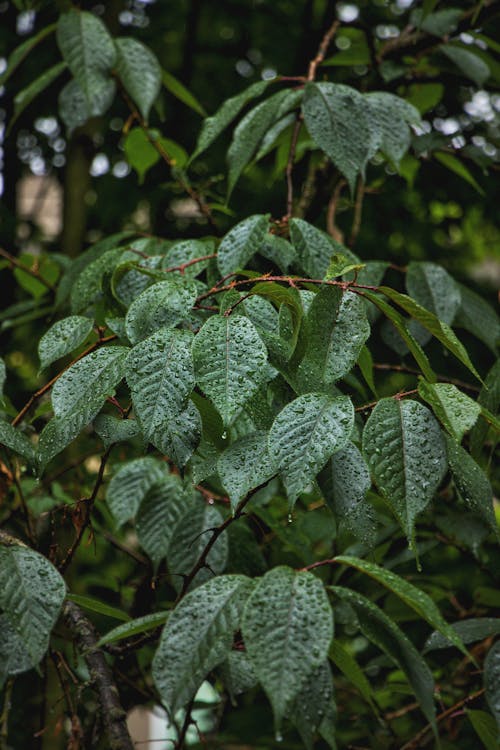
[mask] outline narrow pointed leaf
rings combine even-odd
[[[494,354],[497,354],[500,346],[500,318],[498,314],[490,304],[478,294],[463,285],[459,285],[461,296],[461,305],[458,311],[455,323],[470,332],[486,345]]]
[[[74,350],[83,343],[92,330],[93,326],[93,320],[89,318],[81,316],[70,316],[54,323],[42,337],[38,345],[38,353],[42,370],[55,361],[65,356]]]
[[[280,728],[282,720],[291,704],[310,677],[326,659],[333,635],[333,616],[324,587],[320,580],[308,572],[297,572],[283,565],[271,570],[261,578],[247,601],[243,615],[242,630],[245,645],[257,675],[273,706],[276,728]]]
[[[72,601],[80,607],[84,609],[104,615],[111,618],[126,622],[130,622],[130,616],[122,610],[112,606],[96,598],[83,595],[72,594],[68,594],[67,599]]]
[[[144,120],[148,119],[150,111],[160,91],[162,79],[162,73],[160,65],[155,55],[150,49],[134,38],[128,37],[115,38],[117,52],[116,71],[127,92],[136,104]]]
[[[492,636],[500,635],[500,618],[486,618],[479,617],[471,619],[461,620],[452,625],[453,629],[461,639],[464,644],[472,643],[483,640]],[[453,645],[449,639],[438,631],[434,631],[427,639],[424,646],[424,652],[452,647]]]
[[[266,240],[269,223],[269,215],[254,215],[245,219],[230,230],[223,239],[219,247],[217,257],[218,268],[223,276],[246,267],[247,262],[258,252]]]
[[[97,648],[128,638],[144,633],[157,628],[162,625],[167,621],[169,615],[169,611],[163,611],[146,615],[136,618],[114,628],[101,637],[96,645]]]
[[[66,63],[62,62],[51,67],[34,80],[26,87],[17,93],[14,99],[14,113],[9,123],[9,130],[17,119],[31,102],[51,85],[53,81],[57,79],[66,68]]]
[[[126,316],[126,332],[131,342],[135,344],[162,327],[173,327],[182,320],[188,318],[197,295],[195,283],[189,280],[185,281],[172,277],[164,281],[157,282],[143,291],[131,304]]]
[[[461,301],[461,295],[458,285],[445,269],[433,263],[427,262],[411,262],[408,266],[406,277],[406,287],[410,296],[423,307],[432,312],[441,321],[449,325],[453,322]],[[423,346],[431,337],[430,331],[424,329],[413,320],[408,327]]]
[[[497,725],[493,716],[485,711],[466,709],[465,712],[475,731],[486,750],[498,750],[498,730]]]
[[[325,394],[310,393],[301,396],[285,406],[275,419],[269,435],[269,452],[280,471],[287,491],[290,506],[293,506],[297,498],[313,480],[331,455],[346,445],[352,430],[354,419],[354,407],[347,396],[331,397]]]
[[[169,72],[165,70],[161,70],[162,79],[162,83],[169,92],[180,101],[203,117],[206,117],[206,112],[203,107],[193,94],[175,77]]]
[[[277,472],[269,455],[267,433],[263,432],[255,432],[236,441],[221,454],[217,463],[217,470],[222,482],[230,497],[232,510],[234,510],[240,501],[252,490],[271,478]]]
[[[51,34],[56,30],[56,24],[50,24],[41,28],[38,33],[31,36],[18,46],[14,50],[9,56],[5,70],[0,76],[0,86],[4,86],[6,82],[35,46],[36,46],[45,38]]]
[[[418,388],[419,394],[432,408],[434,413],[457,443],[461,442],[465,433],[469,431],[475,424],[481,412],[481,405],[458,389],[455,385],[447,383],[436,383],[430,384],[421,379]]]
[[[106,501],[111,512],[119,526],[135,516],[142,501],[151,487],[165,475],[166,467],[161,462],[151,457],[147,456],[135,459],[121,466],[119,470],[113,475],[106,492]]]
[[[184,706],[195,694],[207,674],[226,659],[231,649],[234,635],[239,627],[243,604],[251,588],[251,581],[244,576],[228,575],[214,578],[188,594],[177,606],[171,614],[163,631],[159,646],[154,657],[152,671],[155,684],[163,701],[171,715]]]
[[[427,506],[432,499],[446,472],[447,464],[445,445],[439,426],[429,410],[415,401],[386,398],[379,401],[368,420],[363,431],[363,452],[376,484],[397,517],[410,542],[413,541],[415,519]]]
[[[355,687],[376,713],[376,709],[374,701],[375,699],[374,693],[363,671],[354,657],[338,640],[334,640],[329,651],[329,657],[349,681]]]
[[[208,319],[194,339],[193,351],[196,381],[205,393],[213,402],[223,419],[225,426],[229,424],[246,402],[258,389],[262,381],[267,363],[267,350],[254,325],[250,320],[239,315],[213,316]]]

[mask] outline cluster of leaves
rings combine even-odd
[[[307,749],[320,737],[332,748],[354,736],[345,723],[350,711],[334,695],[354,688],[374,715],[400,704],[368,678],[389,673],[399,692],[412,691],[425,718],[422,733],[440,731],[435,702],[435,679],[443,666],[428,653],[457,648],[473,666],[484,650],[470,655],[465,645],[486,642],[483,688],[490,711],[469,711],[470,723],[488,749],[495,746],[500,720],[499,665],[498,618],[477,616],[449,625],[434,600],[442,597],[447,584],[417,577],[417,586],[391,569],[416,558],[418,566],[450,545],[495,576],[498,532],[489,473],[500,430],[499,319],[492,307],[432,262],[412,262],[405,270],[405,294],[393,280],[394,269],[384,260],[366,262],[312,223],[290,215],[280,222],[260,213],[240,220],[224,236],[174,241],[125,233],[105,238],[65,266],[58,282],[53,309],[59,314],[37,345],[41,369],[69,360],[17,416],[6,399],[0,439],[24,515],[27,546],[0,532],[0,682],[38,666],[52,641],[62,637],[53,631],[65,599],[125,622],[105,634],[96,647],[111,650],[118,642],[148,658],[146,685],[167,710],[182,745],[198,690],[207,678],[230,699],[262,689],[269,698],[277,741],[292,723]],[[314,81],[313,75],[297,88],[279,90],[248,111],[237,124],[228,154],[230,194],[244,168],[288,127],[306,127],[307,135],[353,189],[376,153],[397,167],[409,149],[418,112],[409,102],[389,92],[360,93],[348,85]],[[61,92],[61,115],[70,128],[106,111],[116,91],[115,77],[140,111],[140,131],[154,149],[164,149],[144,124],[160,87],[161,72],[151,52],[132,38],[113,40],[101,22],[90,13],[72,11],[60,17],[56,34],[64,60],[74,77]],[[149,562],[138,553],[161,592],[161,605],[134,617],[103,602],[78,596],[63,577],[90,523],[120,537],[122,548],[132,533]],[[43,499],[30,471],[42,480],[56,459],[103,444],[95,486],[72,513],[77,538],[64,555],[45,539]],[[223,104],[203,125],[193,159],[199,156],[255,97],[263,95],[270,83],[263,81]],[[355,738],[371,736],[384,747],[407,739],[415,724],[389,729],[382,718],[376,729],[368,718]],[[487,346],[496,362],[481,374],[452,326],[461,328]],[[385,341],[396,360],[386,367],[404,380],[381,379],[377,354]],[[432,361],[444,353],[453,361],[449,375],[436,374]],[[405,632],[404,622],[429,625],[427,641],[416,646],[420,631]],[[464,706],[471,698],[443,685],[446,701]],[[50,388],[52,399],[28,420],[29,408]],[[97,502],[106,469],[115,455],[106,488],[106,505]],[[158,643],[134,639],[164,624]],[[50,482],[49,510],[57,509],[62,499]],[[227,718],[229,740],[239,736]],[[496,600],[487,588],[485,605]]]

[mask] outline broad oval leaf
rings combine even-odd
[[[409,295],[421,305],[435,314],[438,319],[449,325],[453,322],[461,302],[461,295],[458,285],[445,269],[432,262],[411,262],[408,266],[406,277],[406,287]],[[422,328],[417,322],[411,322],[409,328],[422,345],[431,338],[431,332]]]
[[[196,449],[201,439],[202,423],[199,411],[192,401],[188,401],[186,408],[170,420],[164,430],[159,430],[151,437],[151,441],[161,452],[172,460],[180,467],[184,467]]]
[[[379,401],[368,420],[363,431],[363,451],[377,486],[384,496],[397,517],[411,544],[413,543],[415,518],[431,501],[446,472],[447,464],[445,445],[439,426],[430,411],[416,401],[385,398]]]
[[[294,218],[289,221],[291,239],[301,266],[310,278],[317,279],[323,279],[330,265],[332,257],[336,254],[346,255],[349,260],[356,257],[346,248],[334,240],[327,234],[303,219]]]
[[[140,428],[136,419],[122,419],[106,414],[99,414],[93,422],[94,429],[101,439],[106,449],[118,442],[127,442],[140,434]]]
[[[134,38],[128,37],[115,38],[117,57],[116,71],[127,92],[137,105],[144,120],[148,119],[149,113],[160,91],[162,80],[162,73],[160,65],[155,55],[150,49]]]
[[[227,658],[220,667],[221,677],[233,703],[236,696],[256,686],[258,682],[252,663],[248,655],[245,651],[234,650],[229,653]]]
[[[127,334],[131,342],[135,344],[157,330],[162,327],[173,327],[182,320],[188,318],[197,295],[196,284],[192,281],[172,277],[154,284],[146,289],[132,302],[127,313],[125,322]]]
[[[498,730],[500,731],[500,641],[497,641],[489,650],[484,663],[484,684],[486,692],[486,698],[497,723]]]
[[[106,492],[106,500],[109,508],[119,527],[135,516],[142,501],[151,487],[165,476],[166,468],[165,464],[151,457],[147,456],[135,459],[121,466],[111,479]]]
[[[256,432],[239,439],[227,448],[220,456],[217,463],[217,469],[223,485],[229,494],[233,511],[239,503],[253,489],[270,479],[276,471],[268,451],[268,441],[266,432]]]
[[[456,44],[444,44],[439,46],[439,51],[446,56],[471,80],[479,87],[482,87],[485,82],[490,76],[491,73],[488,64],[480,57],[464,46]]]
[[[299,397],[285,406],[275,419],[269,434],[269,452],[281,473],[292,508],[299,494],[304,491],[323,467],[330,456],[347,444],[354,422],[354,408],[349,398],[345,396],[332,397],[321,393],[309,393]]]
[[[333,634],[333,616],[324,587],[320,580],[309,572],[295,571],[288,567],[280,566],[271,570],[260,579],[246,603],[243,617],[242,630],[245,645],[257,675],[272,704],[277,731],[284,716],[310,676],[317,670],[327,657]]]
[[[88,354],[65,371],[56,382],[52,390],[52,405],[56,416],[60,417],[69,415],[73,412],[85,409],[87,404],[98,399],[104,400],[107,396],[112,395],[116,386],[125,375],[125,360],[130,350],[126,347],[118,346],[109,346],[100,348]]]
[[[218,267],[222,275],[226,275],[235,271],[243,269],[254,254],[258,252],[265,241],[269,224],[269,215],[260,215],[256,214],[245,219],[230,230],[223,239],[218,249],[217,260]]]
[[[456,441],[460,444],[465,433],[469,431],[475,424],[481,412],[481,405],[458,389],[455,385],[448,383],[434,383],[430,384],[420,379],[418,389],[419,395],[431,406],[436,416]]]
[[[329,716],[334,721],[336,717],[336,708],[334,698],[334,689],[332,673],[329,661],[325,660],[309,677],[296,697],[289,710],[289,717],[298,731],[307,750],[313,750],[315,735],[324,720],[325,716]]]
[[[246,402],[258,389],[265,376],[267,365],[267,350],[254,325],[249,319],[239,315],[213,316],[207,320],[194,339],[193,350],[195,373],[197,383],[212,401],[222,417],[225,425],[229,424]]]
[[[411,140],[411,132],[408,124],[418,124],[421,118],[419,112],[408,102],[393,94],[386,92],[370,92],[364,97],[369,106],[374,133],[372,139],[370,156],[374,156],[378,148],[392,161],[398,166],[402,158],[409,148]]]
[[[306,126],[318,147],[322,149],[346,178],[352,192],[358,174],[363,173],[370,154],[370,146],[373,136],[373,125],[365,99],[357,90],[343,84],[323,83],[307,83],[302,108]]]
[[[77,80],[72,79],[61,89],[58,99],[58,108],[59,114],[67,129],[69,136],[74,129],[84,124],[91,116],[85,95],[80,85]],[[108,95],[112,101],[115,91],[115,84],[111,80],[108,85]]]
[[[71,290],[70,296],[72,313],[82,313],[86,310],[102,296],[102,281],[105,274],[112,271],[120,259],[123,253],[123,248],[112,248],[99,255],[88,264],[77,276]]]
[[[106,397],[98,394],[95,397],[91,395],[88,399],[81,404],[79,408],[73,410],[61,416],[55,416],[48,422],[41,432],[36,452],[36,459],[40,473],[49,462],[69,445],[90,422],[94,419],[101,409]]]
[[[69,316],[53,324],[49,329],[42,337],[38,345],[38,352],[42,370],[58,359],[67,355],[83,343],[92,330],[93,326],[93,320],[89,318],[81,316]]]
[[[154,564],[156,569],[160,561],[168,555],[170,544],[176,525],[186,509],[186,500],[181,481],[177,475],[170,474],[164,476],[151,486],[142,500],[136,518],[136,528],[139,542]]]
[[[15,658],[8,654],[7,671],[12,675],[38,665],[48,647],[50,634],[58,618],[66,592],[66,587],[63,579],[53,565],[43,556],[24,546],[14,544],[7,546],[0,546],[0,603],[1,617],[9,631]],[[6,665],[0,664],[0,674]],[[0,658],[6,656],[1,649]]]
[[[227,575],[214,578],[186,595],[171,614],[164,629],[152,665],[153,678],[162,700],[172,716],[192,698],[207,674],[226,659],[231,649],[234,635],[239,627],[243,605],[252,585],[250,579],[239,575]]]

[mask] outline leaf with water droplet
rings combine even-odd
[[[65,356],[74,350],[83,343],[92,330],[93,326],[93,319],[81,316],[69,316],[53,324],[40,340],[38,346],[38,352],[42,370],[58,359]]]
[[[121,465],[111,479],[106,492],[106,500],[109,508],[118,525],[119,526],[134,517],[138,510],[142,501],[152,486],[163,478],[167,469],[166,465],[153,457],[145,456],[133,460]]]
[[[136,529],[139,542],[152,561],[156,570],[162,558],[167,557],[175,526],[185,511],[186,505],[186,499],[179,476],[173,474],[169,474],[164,476],[149,488],[142,500],[136,518]]]
[[[357,262],[358,258],[348,249],[324,232],[303,219],[292,218],[289,223],[291,240],[297,254],[300,264],[306,273],[312,278],[324,278],[333,256],[338,255],[343,255],[350,261]]]
[[[224,237],[218,249],[217,260],[218,268],[223,276],[238,270],[244,269],[249,260],[259,251],[264,242],[269,224],[269,215],[260,215],[256,214],[246,218],[231,229]]]
[[[432,408],[436,416],[456,441],[460,443],[465,433],[473,427],[481,411],[481,406],[471,398],[459,390],[455,385],[447,383],[436,383],[430,384],[420,378],[418,388],[419,394]]]
[[[264,483],[277,472],[268,451],[267,432],[257,432],[241,438],[228,447],[220,456],[217,463],[217,469],[223,485],[229,494],[233,511],[241,500],[253,489]]]
[[[127,334],[131,342],[135,344],[153,333],[158,329],[164,327],[172,328],[189,316],[197,295],[197,289],[194,281],[173,276],[163,281],[158,282],[147,288],[132,302],[127,313],[125,322]]]

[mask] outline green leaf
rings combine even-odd
[[[256,432],[239,439],[223,451],[217,462],[217,469],[223,485],[228,493],[231,501],[231,506],[234,511],[240,501],[253,489],[270,479],[277,472],[269,455],[267,436],[266,432]]]
[[[95,419],[93,423],[94,429],[101,439],[106,449],[119,442],[128,442],[132,439],[140,434],[140,429],[136,419],[123,419],[105,414],[99,414]]]
[[[481,341],[496,355],[500,344],[500,317],[490,304],[478,294],[463,285],[459,285],[461,296],[461,305],[458,311],[456,321],[456,325],[465,329],[471,333]]]
[[[129,37],[115,38],[117,52],[116,71],[126,91],[136,104],[143,118],[147,121],[151,109],[160,91],[162,80],[162,70],[156,57],[150,49],[136,39]]]
[[[246,104],[253,99],[259,97],[267,88],[269,81],[258,81],[250,86],[239,94],[226,100],[212,117],[208,117],[204,122],[197,143],[196,148],[191,160],[193,160],[209,147],[212,143],[225,129],[235,118]]]
[[[363,96],[368,103],[371,123],[374,131],[372,138],[370,156],[374,156],[379,149],[398,167],[401,160],[409,148],[411,141],[411,135],[410,124],[418,124],[420,120],[420,114],[410,103],[393,94],[386,92],[371,92]]]
[[[419,394],[432,408],[437,417],[457,443],[461,442],[465,433],[469,431],[475,424],[481,411],[481,406],[471,398],[460,391],[455,385],[447,383],[436,383],[430,384],[420,378],[418,389]]]
[[[470,454],[452,438],[445,436],[449,464],[453,479],[460,495],[470,510],[480,516],[500,539],[500,533],[494,512],[492,488],[487,476],[481,468],[474,460]]]
[[[461,639],[464,644],[473,643],[500,634],[500,618],[489,618],[477,617],[477,618],[462,620],[455,623],[452,626],[454,630]],[[449,639],[437,631],[434,631],[426,640],[423,651],[425,653],[429,651],[448,648],[453,646]]]
[[[176,78],[169,72],[162,70],[162,82],[166,89],[175,97],[203,117],[206,117],[206,113],[203,107],[191,92]]]
[[[262,256],[276,265],[283,273],[287,273],[290,267],[294,262],[296,258],[295,250],[291,244],[285,238],[269,233],[264,237],[264,242],[258,251]]]
[[[446,637],[461,651],[468,656],[467,652],[461,639],[452,626],[445,621],[436,605],[429,595],[399,576],[387,569],[365,560],[350,556],[337,556],[334,560],[338,563],[348,565],[366,574],[391,591],[402,600],[405,604],[416,612],[424,620]]]
[[[42,27],[38,33],[31,36],[13,50],[7,61],[7,65],[4,71],[0,76],[0,86],[4,86],[7,81],[13,73],[29,54],[33,48],[39,44],[42,40],[51,34],[56,30],[56,24],[51,24]]]
[[[228,196],[230,195],[243,170],[252,159],[262,139],[274,122],[278,120],[289,111],[297,106],[302,96],[302,91],[285,89],[274,94],[249,111],[242,119],[233,133],[233,138],[227,153],[227,159],[229,167],[228,182]]]
[[[14,544],[0,547],[0,625],[2,636],[0,650],[0,680],[2,673],[17,674],[35,666],[40,662],[48,647],[50,635],[59,615],[66,592],[64,581],[54,566],[43,556],[23,545]],[[3,648],[5,629],[12,649],[10,653]]]
[[[1,402],[3,396],[3,392],[7,376],[6,373],[6,368],[5,363],[2,357],[0,357],[0,400]]]
[[[328,505],[334,514],[341,529],[345,529],[370,547],[373,546],[376,528],[375,515],[372,507],[366,499],[366,494],[371,485],[370,473],[362,455],[358,448],[349,441],[346,446],[334,454],[318,477],[318,483]]]
[[[309,572],[295,571],[288,567],[279,566],[266,573],[258,582],[246,603],[243,616],[242,631],[246,648],[258,677],[272,704],[275,719],[276,731],[280,730],[282,720],[308,679],[326,659],[333,636],[333,616],[324,587],[320,580]]]
[[[105,274],[112,271],[120,259],[123,253],[123,248],[118,247],[106,251],[99,255],[86,266],[78,275],[71,289],[70,297],[72,314],[77,314],[85,311],[102,296],[102,281]]]
[[[258,389],[263,379],[267,365],[267,350],[254,325],[249,319],[238,315],[213,316],[207,320],[194,339],[193,352],[196,380],[199,386],[212,401],[222,417],[225,425],[228,426],[247,401]]]
[[[109,605],[102,601],[91,597],[74,594],[68,594],[67,599],[73,602],[84,609],[104,615],[111,618],[126,622],[130,622],[130,616],[125,612],[119,609]]]
[[[445,86],[441,83],[422,83],[418,83],[412,84],[408,87],[408,91],[406,95],[408,101],[419,111],[421,115],[433,109],[439,104],[443,97]]]
[[[60,62],[48,69],[33,81],[26,87],[17,93],[14,99],[14,113],[9,123],[9,130],[18,118],[34,99],[49,87],[52,83],[66,68],[66,63]]]
[[[164,281],[157,282],[143,291],[131,304],[125,319],[127,335],[132,343],[137,343],[158,329],[164,327],[172,328],[184,319],[188,318],[197,295],[197,291],[195,283],[189,280],[182,280],[177,277],[170,277]]]
[[[500,641],[497,641],[489,650],[484,663],[484,684],[486,691],[486,698],[489,706],[496,721],[498,729],[500,730]]]
[[[447,324],[441,321],[431,312],[425,309],[411,298],[392,289],[382,286],[379,291],[398,305],[416,320],[444,345],[455,356],[481,381],[481,379],[470,358],[466,350],[453,331]]]
[[[336,708],[334,700],[334,688],[331,670],[329,662],[325,660],[318,668],[311,673],[293,702],[289,710],[289,718],[297,729],[307,750],[313,750],[314,744],[314,737],[324,719],[325,715],[332,714],[336,718]]]
[[[377,713],[375,705],[375,697],[372,688],[365,675],[355,658],[339,641],[334,640],[331,645],[329,652],[329,657],[349,681],[359,692],[369,704],[374,712]]]
[[[435,151],[433,154],[434,158],[455,174],[471,185],[481,196],[485,195],[484,191],[473,176],[469,169],[456,157],[448,152],[440,151]]]
[[[119,470],[113,475],[106,492],[106,500],[109,508],[119,527],[135,516],[143,500],[151,487],[165,476],[166,465],[151,457],[147,456],[135,459],[121,466]]]
[[[497,726],[493,717],[488,713],[484,711],[465,709],[465,712],[482,743],[486,750],[498,750],[498,733]]]
[[[222,679],[234,706],[236,696],[256,686],[258,682],[252,663],[246,652],[233,650],[229,653],[227,658],[222,664],[220,668]]]
[[[305,328],[306,347],[303,359],[299,366],[297,375],[299,383],[308,391],[330,385],[350,372],[356,363],[360,352],[370,333],[370,327],[367,319],[365,305],[362,299],[351,292],[343,292],[339,287],[325,286],[315,296],[303,324]]]
[[[253,215],[240,222],[225,235],[218,249],[217,262],[219,270],[223,276],[246,267],[247,262],[260,250],[267,238],[267,232],[269,224],[269,214],[264,215]]]
[[[334,240],[327,234],[302,219],[292,218],[289,223],[291,239],[301,265],[307,275],[311,278],[324,278],[333,256],[338,254],[345,255],[347,260],[356,259],[347,248]]]
[[[106,396],[92,395],[77,408],[61,416],[56,416],[47,423],[40,435],[36,453],[36,459],[40,473],[51,460],[68,446],[79,434],[96,416],[103,405]]]
[[[29,463],[33,463],[34,459],[34,448],[28,437],[10,424],[0,420],[0,444],[6,448],[23,457]]]
[[[188,401],[187,408],[170,420],[163,432],[157,432],[154,437],[154,444],[162,453],[170,458],[180,467],[184,467],[196,449],[201,439],[202,426],[200,414],[196,406],[192,401]]]
[[[84,124],[91,116],[89,108],[83,91],[78,81],[72,79],[61,89],[58,99],[58,108],[59,114],[67,129],[69,136],[74,129]],[[114,82],[110,80],[108,88],[108,95],[113,98],[115,90]]]
[[[341,173],[345,176],[352,192],[358,174],[363,173],[370,154],[374,131],[365,98],[356,90],[343,84],[323,83],[307,83],[302,108],[306,126],[317,146],[324,151]]]
[[[160,611],[160,612],[149,614],[129,621],[122,625],[120,625],[107,632],[96,644],[96,648],[100,648],[105,645],[150,631],[164,624],[167,620],[169,616],[169,611]]]
[[[423,511],[432,499],[446,472],[447,464],[444,440],[438,424],[428,409],[416,401],[385,398],[379,401],[366,423],[363,433],[363,451],[376,484],[398,519],[412,547],[414,542],[414,526],[417,515]]]
[[[207,241],[192,239],[176,242],[169,248],[162,262],[162,268],[171,268],[180,266],[191,261],[197,260],[200,261],[184,268],[183,272],[179,271],[174,272],[170,270],[170,273],[175,273],[190,279],[194,278],[204,272],[209,265],[210,259],[199,260],[205,256],[213,254],[215,246],[213,241]]]
[[[404,672],[420,704],[422,711],[427,719],[435,729],[434,682],[432,673],[413,644],[392,620],[376,605],[360,593],[343,587],[331,586],[331,590],[354,608],[362,631],[366,637],[385,652]]]
[[[90,116],[100,116],[105,112],[110,103],[109,95],[110,73],[116,62],[116,51],[114,43],[103,22],[96,16],[91,13],[83,11],[72,10],[61,15],[57,25],[57,41],[63,57],[74,77],[79,84],[84,94]]]
[[[152,561],[156,570],[163,558],[167,557],[175,526],[185,511],[185,498],[181,481],[177,475],[170,474],[164,476],[151,486],[141,502],[136,519],[136,528],[139,542]]]
[[[443,54],[472,81],[480,88],[490,76],[490,70],[488,65],[482,58],[475,54],[464,46],[459,46],[455,44],[444,44],[439,47],[439,51]]]
[[[410,296],[423,307],[435,314],[437,318],[449,325],[453,322],[461,301],[460,291],[455,281],[442,267],[430,262],[411,262],[408,266],[406,277],[406,287]],[[410,322],[409,329],[422,345],[431,338],[431,333],[423,329],[416,323],[417,329],[413,328]]]
[[[170,615],[162,634],[160,642],[153,661],[152,670],[154,682],[163,702],[171,716],[188,703],[195,694],[207,674],[226,659],[231,649],[234,635],[239,626],[243,604],[251,587],[251,581],[244,576],[227,575],[214,578],[185,596]]]
[[[161,158],[159,152],[150,141],[142,128],[138,127],[131,129],[127,134],[123,143],[124,151],[129,165],[137,172],[139,179],[139,184],[143,183],[145,175],[151,167],[155,165]]]
[[[430,365],[428,358],[420,345],[409,331],[405,319],[390,305],[380,296],[367,290],[363,290],[363,296],[375,305],[388,319],[393,325],[404,341],[412,354],[421,371],[429,382],[435,382],[437,378]]]
[[[411,15],[411,23],[426,32],[438,37],[443,37],[453,33],[456,29],[462,17],[463,11],[459,8],[448,8],[435,12],[431,12],[432,8],[426,11],[425,5],[429,5],[428,1],[424,6],[423,10],[415,9]],[[435,6],[437,2],[432,2],[429,4]]]
[[[333,397],[320,393],[308,393],[287,404],[276,417],[269,433],[269,452],[280,471],[289,499],[290,509],[300,494],[304,492],[332,454],[341,449],[347,444],[354,424],[354,410],[351,400],[346,396]]]
[[[52,388],[52,404],[55,415],[59,417],[70,415],[72,412],[82,410],[92,400],[99,400],[104,401],[106,397],[114,394],[115,388],[124,376],[125,372],[125,360],[130,350],[126,347],[116,346],[108,346],[97,349],[75,363],[61,375]]]
[[[191,347],[194,336],[190,331],[162,328],[132,348],[127,358],[125,375],[130,389],[135,413],[146,439],[155,445],[161,441],[162,433],[167,430],[171,420],[179,415],[186,405],[188,397],[195,384]]]
[[[83,343],[93,329],[93,320],[89,318],[80,316],[70,316],[54,323],[42,337],[39,342],[38,347],[38,353],[42,370],[57,360],[67,355]]]

